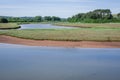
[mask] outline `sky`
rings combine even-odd
[[[120,0],[0,0],[0,16],[14,16],[18,17],[25,16],[56,16],[64,18],[70,17],[78,13],[83,13],[91,11],[97,9],[111,9],[112,13],[115,14],[120,12]]]

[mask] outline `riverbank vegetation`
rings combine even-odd
[[[96,9],[96,10],[85,13],[80,13],[68,18],[68,21],[71,22],[76,22],[89,23],[108,23],[113,22],[111,23],[116,22],[120,22],[120,13],[119,13],[116,15],[112,14],[111,10],[109,9]]]
[[[88,28],[101,29],[120,29],[120,23],[77,23],[63,22],[57,22],[55,23],[51,23],[51,24],[59,26],[66,26],[71,27],[69,26],[73,27],[84,28]]]
[[[8,20],[8,22],[13,23],[21,23],[19,22],[24,23],[37,22],[50,22],[48,21],[52,22],[61,21],[61,18],[54,16],[48,16],[42,17],[42,16],[28,17],[13,17],[5,16],[1,16],[0,18],[3,18]],[[2,23],[2,22],[1,21],[1,23]]]
[[[0,23],[0,29],[17,29],[21,27],[16,23]]]
[[[0,31],[0,35],[14,36],[15,37],[27,39],[40,40],[48,40],[63,41],[120,41],[120,30],[118,29],[68,29],[70,30],[66,29],[32,29],[28,30],[14,30]]]
[[[0,18],[0,23],[8,23],[8,20],[5,18]]]
[[[47,16],[41,17],[43,16],[28,17],[14,17],[4,16],[0,16],[0,18],[3,18],[8,20],[8,22],[12,22],[19,23],[17,22],[21,23],[25,23],[26,21],[26,23],[30,22],[28,23],[33,22],[70,22],[74,23],[78,22],[83,23],[112,23],[110,22],[115,23],[119,23],[120,21],[120,13],[116,14],[112,14],[111,10],[109,9],[96,9],[96,10],[85,13],[79,13],[71,17],[67,18],[62,18],[55,16]]]

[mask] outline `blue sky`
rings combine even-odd
[[[57,16],[65,18],[63,17],[69,17],[73,15],[78,13],[82,13],[90,11],[96,9],[111,9],[112,13],[116,13],[120,12],[120,0],[0,0],[0,16],[40,16],[38,15],[45,16]]]

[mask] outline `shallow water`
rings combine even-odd
[[[19,29],[67,29],[76,28],[74,27],[69,27],[61,26],[57,26],[49,24],[25,24],[21,25],[21,28]]]
[[[0,80],[120,80],[120,48],[113,48],[115,49],[109,48],[73,48],[53,47],[31,47],[19,45],[4,44],[0,44]]]

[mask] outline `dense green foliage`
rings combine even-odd
[[[96,9],[96,10],[85,13],[80,13],[68,18],[68,21],[71,22],[80,22],[93,23],[100,23],[113,22],[120,22],[120,20],[119,19],[114,17],[111,12],[110,9]],[[120,14],[118,14],[118,17],[120,17]]]
[[[52,21],[61,21],[61,18],[54,16],[48,16],[42,17],[42,16],[28,17],[7,17],[1,16],[1,18],[5,18],[10,22],[39,22]]]
[[[34,22],[42,22],[42,17],[41,16],[37,16],[34,18]]]
[[[54,16],[50,17],[52,16],[46,16],[42,19],[45,21],[61,21],[61,18]]]
[[[52,20],[51,16],[45,16],[44,19],[46,21],[52,21]]]
[[[62,22],[66,22],[64,21],[69,22],[76,22],[91,23],[101,23],[116,22],[120,22],[120,13],[116,14],[113,15],[110,9],[96,9],[96,10],[85,13],[80,13],[66,19],[67,18],[62,18],[55,16],[47,16],[41,17],[43,16],[28,17],[12,17],[0,16],[0,18],[4,18],[3,22],[2,20],[3,23],[6,18],[8,21],[9,22],[23,22],[21,23],[26,22],[57,22],[55,21],[60,22],[61,21]]]
[[[4,18],[0,18],[0,23],[8,23],[8,20]]]

